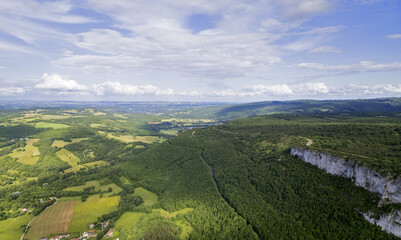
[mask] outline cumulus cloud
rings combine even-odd
[[[361,61],[360,63],[348,65],[327,65],[316,63],[301,63],[297,65],[300,67],[315,70],[321,71],[334,72],[374,72],[397,71],[401,71],[401,63],[399,62],[385,63],[384,64],[376,63],[368,61]]]
[[[395,40],[396,39],[401,39],[401,34],[393,34],[391,35],[387,35],[386,38]]]
[[[309,52],[312,53],[341,53],[342,51],[332,46],[321,46],[310,50]]]
[[[138,86],[136,85],[122,84],[118,82],[112,82],[108,81],[100,84],[97,84],[93,85],[93,90],[96,95],[101,95],[99,96],[108,95],[171,95],[174,93],[172,89],[167,89],[163,90],[155,86],[151,85],[146,85]]]
[[[27,92],[26,91],[24,88],[16,87],[10,87],[8,88],[0,88],[0,95],[3,96],[12,96],[21,95]]]
[[[257,85],[249,87],[244,89],[246,92],[253,93],[257,95],[264,94],[277,96],[278,95],[289,95],[293,94],[293,90],[286,84],[277,84],[273,85]]]
[[[42,82],[38,84],[37,83],[34,87],[38,89],[54,90],[61,91],[83,91],[87,89],[88,88],[84,85],[78,83],[74,80],[71,80],[56,74],[52,74],[44,73],[41,78]]]
[[[297,29],[301,24],[316,14],[326,12],[332,7],[328,0],[309,0],[305,1],[295,0],[278,1],[268,0],[257,0],[249,4],[248,0],[206,1],[158,1],[150,3],[144,0],[132,1],[119,0],[102,2],[91,0],[87,0],[87,7],[106,15],[113,20],[115,28],[111,29],[103,28],[69,35],[66,39],[78,48],[91,51],[85,51],[85,56],[79,53],[66,55],[52,62],[56,66],[66,66],[72,68],[94,72],[111,72],[126,69],[144,71],[177,72],[185,77],[226,78],[242,77],[251,72],[264,71],[271,66],[282,62],[282,57],[287,50],[296,51],[314,48],[325,39],[318,36],[330,34],[338,30],[338,27],[326,27],[302,29]],[[188,18],[197,14],[216,16],[216,24],[211,28],[194,33],[187,23]],[[290,47],[281,46],[275,42],[285,39],[285,44]],[[308,46],[299,48],[300,42]],[[294,23],[293,18],[299,19]]]

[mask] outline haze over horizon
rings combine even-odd
[[[401,0],[278,0],[170,1],[134,1],[124,0],[104,1],[86,0],[82,1],[2,0],[0,7],[0,100],[44,100],[101,101],[105,100],[140,101],[247,102],[269,100],[373,98],[380,97],[401,97]]]

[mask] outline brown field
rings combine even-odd
[[[47,236],[51,234],[63,233],[67,232],[68,227],[70,223],[73,213],[75,202],[71,201],[64,202],[57,202],[52,206],[45,210],[38,216],[36,218],[31,224],[30,229],[25,237],[27,239],[35,239]]]

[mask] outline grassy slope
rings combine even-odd
[[[17,161],[23,164],[32,165],[36,164],[39,159],[39,157],[40,153],[38,148],[32,145],[40,139],[31,139],[26,142],[26,146],[21,150],[23,151],[18,151],[18,149],[15,149],[10,155],[11,157],[16,158],[17,158]]]
[[[80,159],[74,155],[74,154],[67,150],[67,149],[64,148],[56,152],[56,156],[61,159],[61,160],[66,162],[69,163],[71,167],[77,166],[80,161]]]
[[[27,225],[29,222],[33,217],[32,215],[26,215],[15,218],[11,218],[6,220],[0,221],[0,239],[5,240],[13,240],[20,239],[23,233],[21,229],[22,224],[23,225]]]
[[[85,231],[89,229],[89,224],[95,222],[97,218],[104,214],[109,213],[117,209],[118,203],[120,199],[120,196],[109,197],[99,198],[99,195],[93,195],[88,198],[85,202],[82,202],[76,198],[66,198],[63,200],[70,200],[75,199],[75,206],[71,222],[68,228],[68,232],[81,232]]]

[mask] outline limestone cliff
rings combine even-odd
[[[401,203],[401,179],[399,178],[393,180],[386,176],[382,176],[377,172],[357,163],[354,161],[347,161],[342,158],[332,156],[324,153],[300,148],[291,148],[291,155],[298,157],[304,161],[316,166],[321,169],[325,170],[328,173],[352,179],[357,186],[361,186],[370,191],[379,194],[390,202],[395,203]]]
[[[370,191],[382,195],[382,202],[401,203],[401,177],[394,180],[387,176],[383,176],[377,172],[357,163],[354,161],[348,161],[342,158],[319,152],[301,148],[291,148],[291,155],[299,158],[331,174],[353,179],[352,180],[357,186],[361,186]],[[401,238],[401,211],[393,211],[392,213],[381,215],[379,219],[374,218],[372,213],[362,213],[365,218],[371,223],[376,224],[389,233],[392,233]]]

